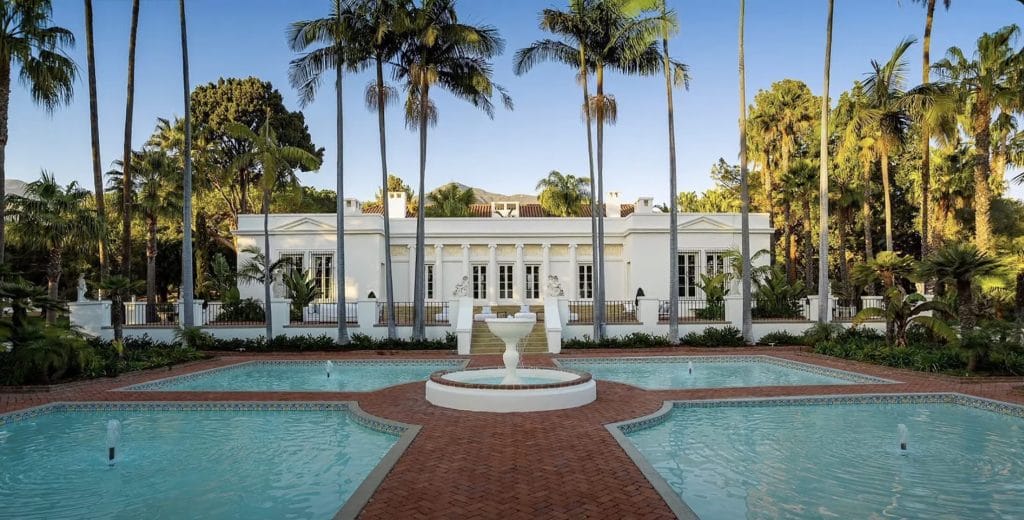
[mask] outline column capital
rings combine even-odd
[[[415,245],[413,244],[410,244],[406,245],[407,249],[411,249],[410,250],[414,249]]]
[[[471,245],[466,243],[464,243],[460,245],[463,250],[469,250],[471,247]]]
[[[493,243],[489,243],[491,244],[488,244],[488,248],[492,250],[492,251],[496,249],[497,248],[497,244]]]
[[[549,243],[543,243],[540,247],[544,250],[549,250],[551,246],[551,244]]]
[[[524,244],[522,243],[516,243],[515,246],[517,250],[521,250],[524,248]]]
[[[574,244],[569,244],[568,247],[570,250],[574,250],[577,249],[578,245],[573,243]]]
[[[437,249],[443,249],[444,247],[444,245],[442,244],[434,244],[434,248]]]

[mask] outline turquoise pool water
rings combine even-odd
[[[331,377],[327,377],[325,361],[255,361],[132,386],[127,390],[196,391],[371,391],[394,385],[416,381],[426,381],[431,373],[438,370],[448,370],[462,367],[466,362],[461,360],[375,361],[332,361]]]
[[[462,382],[474,384],[500,385],[505,377],[502,376],[488,376],[482,377],[471,378],[467,377],[462,379]],[[520,384],[525,385],[540,385],[556,383],[561,381],[548,378],[534,377],[520,376]]]
[[[185,411],[170,409],[119,409],[115,406],[105,410],[44,413],[33,418],[0,424],[0,519],[156,518],[266,519],[289,518],[331,519],[397,440],[397,436],[366,427],[343,407],[330,410],[235,410]],[[107,466],[106,421],[120,419],[122,432],[115,466]]]
[[[732,519],[907,518],[992,519],[1024,518],[1024,418],[951,403],[826,404],[765,406],[751,401],[747,406],[675,407],[663,423],[627,434],[628,439],[702,520]],[[897,429],[902,422],[909,430],[908,451],[900,451]]]
[[[637,358],[561,358],[558,363],[563,367],[590,372],[595,379],[625,383],[649,389],[672,389],[806,385],[826,385],[887,382],[873,377],[765,356],[657,356]],[[688,365],[693,362],[693,373],[689,372]]]

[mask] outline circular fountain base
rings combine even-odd
[[[426,400],[437,406],[468,411],[495,412],[499,413],[545,411],[580,407],[596,400],[596,384],[589,373],[558,369],[534,368],[519,368],[516,372],[522,384],[512,385],[499,384],[507,373],[505,368],[491,368],[435,372],[426,384]]]

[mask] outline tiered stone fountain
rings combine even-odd
[[[536,322],[536,317],[487,318],[486,322],[491,332],[505,343],[503,358],[504,368],[490,368],[435,372],[426,384],[426,399],[436,406],[471,411],[502,412],[524,412],[553,410],[580,407],[596,400],[596,384],[589,373],[556,368],[519,368],[520,355],[517,349],[518,342],[530,333]]]

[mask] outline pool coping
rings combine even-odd
[[[633,443],[628,439],[627,434],[649,428],[665,422],[675,408],[704,408],[758,406],[762,407],[781,406],[853,404],[904,404],[927,403],[954,404],[1012,416],[1024,419],[1024,405],[1020,405],[956,392],[932,392],[910,393],[884,393],[817,395],[782,397],[752,397],[717,399],[666,400],[658,410],[648,415],[606,424],[605,428],[640,471],[674,514],[681,520],[701,520],[698,516],[675,491]]]
[[[687,355],[604,357],[598,356],[593,357],[573,356],[565,358],[552,358],[552,362],[560,369],[579,370],[579,368],[562,365],[563,360],[571,364],[575,362],[617,363],[628,362],[643,364],[692,361],[697,362],[754,362],[763,363],[828,377],[845,380],[845,383],[828,383],[817,385],[767,385],[783,387],[824,386],[842,386],[872,384],[896,384],[904,382],[852,371],[828,367],[812,363],[797,361],[765,354],[751,354],[747,355]],[[756,388],[754,387],[687,387],[653,388],[637,384],[615,381],[647,391],[662,391],[731,388]]]
[[[348,364],[353,365],[363,364],[370,365],[413,365],[437,363],[451,364],[451,370],[465,369],[471,361],[467,359],[433,358],[387,360],[367,359],[317,360],[294,360],[262,359],[248,360],[217,367],[136,383],[109,390],[116,392],[240,392],[244,393],[259,392],[290,393],[364,393],[380,391],[392,387],[419,381],[411,381],[398,383],[368,390],[308,390],[232,389],[210,390],[195,389],[193,390],[160,388],[174,380],[180,380],[185,381],[202,377],[218,372],[237,369],[245,365],[258,365],[317,364],[321,365],[327,361],[331,361],[335,366]]]
[[[0,426],[56,412],[124,410],[218,411],[222,410],[231,411],[343,411],[349,413],[360,426],[398,437],[393,444],[333,516],[334,520],[355,519],[369,501],[373,494],[420,432],[422,426],[399,422],[372,415],[361,409],[356,401],[309,401],[299,402],[277,401],[145,401],[129,402],[107,401],[60,401],[0,414]]]

